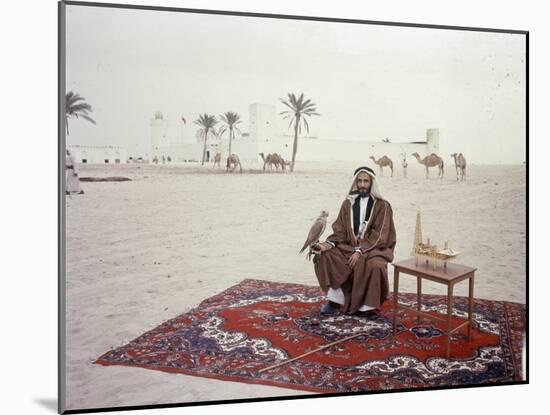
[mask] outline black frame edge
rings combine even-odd
[[[58,170],[58,383],[57,410],[60,414],[65,412],[66,408],[66,362],[65,357],[66,353],[65,346],[66,342],[65,321],[66,306],[65,289],[65,176],[65,160],[64,156],[65,140],[65,123],[64,118],[65,96],[65,33],[66,3],[61,0],[58,4],[58,117],[58,158],[57,162]]]
[[[360,19],[340,18],[334,18],[318,16],[289,15],[249,12],[206,9],[201,9],[170,7],[162,6],[135,5],[120,3],[106,3],[94,2],[72,1],[63,1],[67,5],[95,7],[101,7],[138,10],[148,10],[172,12],[182,12],[200,14],[206,14],[232,16],[283,19],[309,21],[318,21],[340,23],[365,24],[388,26],[398,26],[416,28],[423,28],[452,30],[475,31],[498,33],[519,34],[525,34],[529,32],[525,30],[471,27],[429,24],[364,20]]]
[[[526,276],[526,307],[525,330],[525,366],[524,371],[526,383],[529,383],[529,300],[529,126],[530,122],[529,101],[529,33],[528,30],[525,34],[525,45],[526,49],[525,58],[526,82],[525,92],[526,94],[526,104],[525,102],[526,118],[525,122],[526,124],[526,135],[525,139],[526,143],[526,224]]]
[[[497,383],[474,385],[455,385],[431,387],[416,389],[381,390],[366,392],[355,392],[335,393],[304,395],[286,396],[259,398],[249,398],[229,400],[202,401],[196,402],[176,403],[141,405],[131,406],[109,407],[104,407],[85,409],[75,409],[67,410],[62,414],[73,414],[103,412],[115,412],[131,410],[165,409],[170,408],[179,408],[199,406],[210,406],[214,405],[280,401],[310,399],[320,399],[332,397],[363,396],[383,394],[410,393],[417,393],[447,390],[468,389],[483,387],[513,387],[519,385],[526,385],[527,381],[511,381],[504,383]]]

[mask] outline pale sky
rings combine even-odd
[[[66,31],[66,88],[82,95],[92,106],[96,126],[81,119],[69,121],[70,135],[66,141],[71,144],[123,145],[132,153],[149,151],[151,119],[156,111],[162,111],[166,119],[177,122],[183,114],[187,120],[186,135],[193,136],[197,126],[191,123],[202,113],[217,115],[232,109],[242,115],[241,131],[248,131],[249,103],[275,104],[278,112],[285,109],[280,101],[288,92],[303,93],[316,104],[321,116],[309,119],[312,132],[320,138],[377,141],[389,136],[393,142],[424,140],[426,128],[441,128],[440,153],[445,157],[454,152],[463,152],[471,164],[520,164],[526,159],[525,118],[525,35],[356,24],[335,23],[106,8],[68,5]],[[283,130],[288,124],[280,122]]]

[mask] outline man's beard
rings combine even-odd
[[[358,193],[361,198],[365,198],[365,197],[369,196],[370,190],[371,189],[361,189],[357,191],[359,192]]]

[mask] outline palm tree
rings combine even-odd
[[[241,134],[240,130],[235,126],[241,122],[240,115],[237,113],[229,111],[220,116],[222,122],[226,124],[219,129],[219,135],[222,136],[229,128],[229,157],[231,154],[231,147],[232,141],[235,136],[235,131]]]
[[[85,102],[85,98],[70,91],[66,93],[65,109],[66,119],[66,123],[67,135],[69,135],[68,119],[73,117],[77,118],[81,117],[85,119],[94,124],[96,123],[88,114],[88,112],[93,112],[91,105]]]
[[[302,92],[297,100],[296,96],[292,93],[288,93],[288,100],[281,99],[281,102],[291,109],[284,111],[279,114],[284,115],[283,119],[291,118],[288,129],[294,124],[294,138],[292,158],[290,167],[290,171],[293,172],[297,150],[298,140],[298,134],[301,134],[302,124],[303,123],[308,133],[309,131],[309,126],[305,116],[321,115],[316,112],[316,104],[312,103],[310,99],[304,100],[304,95]]]
[[[200,115],[198,119],[193,122],[203,128],[199,132],[199,137],[204,139],[203,153],[202,158],[201,165],[205,165],[204,164],[206,153],[206,148],[208,135],[209,133],[217,135],[214,128],[218,121],[214,116],[209,115],[205,113],[204,115]]]

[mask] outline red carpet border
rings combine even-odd
[[[441,324],[425,319],[419,324],[414,316],[402,312],[396,338],[392,337],[393,310],[391,300],[385,303],[379,315],[372,318],[364,318],[340,314],[333,316],[320,316],[318,310],[326,299],[317,287],[248,279],[204,301],[196,308],[164,323],[123,346],[105,353],[95,363],[102,365],[123,365],[211,378],[326,393],[420,388],[444,386],[506,383],[521,380],[522,339],[525,326],[525,305],[515,303],[475,299],[473,340],[467,341],[465,328],[455,333],[452,338],[450,359],[445,359],[445,339]],[[274,369],[259,373],[261,369],[300,355],[324,345],[358,333],[365,334]],[[446,312],[446,296],[423,295],[422,311],[441,316]],[[453,324],[459,325],[467,315],[467,298],[456,296]],[[399,302],[415,306],[416,294],[400,294]]]

